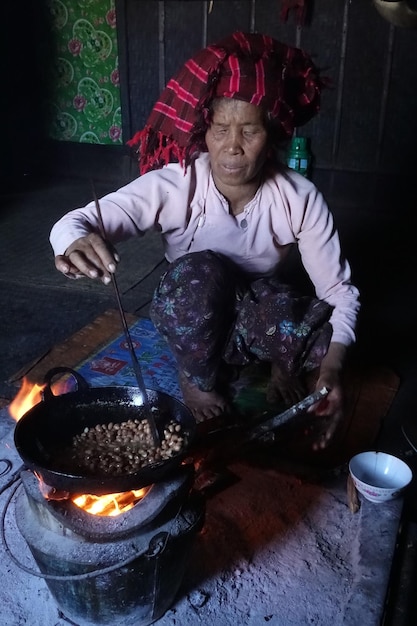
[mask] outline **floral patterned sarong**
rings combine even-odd
[[[280,283],[276,278],[261,278],[253,281],[225,256],[208,250],[203,252],[190,253],[174,261],[163,275],[155,292],[151,308],[151,317],[156,327],[167,341],[178,363],[180,371],[204,392],[214,388],[221,364],[246,365],[255,361],[274,362],[290,374],[295,376],[318,367],[327,350],[333,332],[329,320],[333,308],[322,300],[298,294],[289,287]]]

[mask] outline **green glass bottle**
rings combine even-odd
[[[287,166],[306,177],[308,176],[311,163],[311,155],[308,149],[307,142],[307,138],[303,137],[294,137],[291,141],[287,154]]]

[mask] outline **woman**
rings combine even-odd
[[[236,33],[222,42],[204,49],[189,61],[169,83],[156,104],[145,128],[132,139],[132,145],[138,144],[141,177],[100,201],[108,242],[101,239],[94,203],[65,215],[54,227],[51,234],[57,269],[69,277],[87,276],[108,283],[119,259],[111,244],[153,229],[161,233],[169,266],[154,295],[150,314],[156,326],[166,338],[178,362],[180,382],[185,402],[200,422],[228,411],[228,402],[221,385],[225,365],[244,365],[255,360],[272,362],[269,397],[281,396],[288,404],[304,396],[306,385],[331,389],[326,401],[314,407],[315,414],[331,418],[317,446],[327,445],[343,415],[342,372],[348,346],[354,342],[357,313],[359,309],[357,289],[352,285],[349,265],[342,255],[338,236],[324,198],[310,181],[276,162],[276,148],[283,139],[291,137],[295,127],[308,121],[318,110],[322,84],[314,64],[306,54],[263,35]],[[293,246],[297,244],[303,264],[315,288],[317,298],[298,295],[279,281],[279,267]]]

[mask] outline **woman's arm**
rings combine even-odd
[[[100,200],[100,206],[106,237],[106,241],[100,236],[101,230],[96,207],[94,202],[66,214],[53,226],[50,236],[50,241],[54,251],[56,268],[70,278],[88,277],[101,279],[106,285],[110,280],[110,274],[114,272],[119,259],[114,247],[117,243],[135,236],[142,236],[147,230],[156,229],[162,232],[177,228],[185,228],[187,223],[187,208],[189,179],[178,166],[172,165],[162,170],[148,173]]]

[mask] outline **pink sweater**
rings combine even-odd
[[[348,345],[355,340],[355,329],[359,303],[359,293],[351,283],[350,267],[341,254],[339,238],[324,198],[312,183],[292,170],[287,169],[266,180],[241,214],[235,217],[229,211],[228,203],[215,186],[212,178],[208,154],[202,154],[187,170],[186,175],[179,164],[170,164],[159,170],[149,172],[99,201],[107,236],[114,244],[153,229],[162,234],[167,261],[172,261],[186,253],[210,249],[227,255],[243,269],[255,277],[271,274],[286,256],[293,244],[297,243],[303,264],[315,288],[317,297],[326,301],[334,307],[331,319],[333,330],[332,340]],[[85,207],[69,212],[54,225],[50,239],[55,255],[62,254],[74,240],[99,229],[95,206],[93,202]]]

